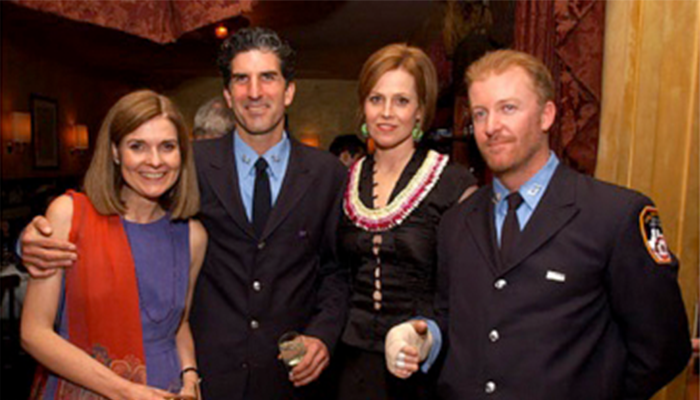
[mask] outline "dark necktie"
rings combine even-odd
[[[253,222],[255,233],[259,238],[262,234],[271,209],[271,193],[269,177],[267,171],[268,164],[264,158],[260,157],[255,163],[256,175],[253,198]]]
[[[518,208],[524,201],[519,192],[513,192],[506,198],[508,205],[508,211],[502,227],[501,236],[501,259],[503,263],[507,263],[515,248],[520,234],[520,229],[516,212]]]

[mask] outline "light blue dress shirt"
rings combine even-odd
[[[291,143],[287,133],[284,132],[282,140],[272,147],[261,156],[260,156],[234,132],[234,147],[233,149],[240,190],[241,198],[249,221],[252,221],[252,210],[254,187],[256,174],[255,167],[256,161],[262,156],[268,164],[267,170],[270,181],[270,185],[272,200],[272,206],[274,206],[280,191],[287,168],[291,152]]]
[[[520,187],[518,191],[524,200],[521,206],[518,208],[516,213],[521,232],[523,230],[532,215],[543,195],[559,163],[558,159],[552,151],[548,160],[544,167]],[[499,246],[500,242],[502,228],[508,209],[506,197],[510,194],[507,188],[501,183],[499,179],[495,178],[493,182],[494,198],[497,202],[495,206],[495,224]]]
[[[546,164],[532,177],[517,190],[524,199],[523,203],[516,212],[521,232],[531,217],[543,196],[550,181],[559,164],[559,160],[553,152],[550,152],[550,156]],[[496,201],[494,215],[498,241],[500,245],[502,227],[506,216],[508,207],[506,198],[509,194],[508,189],[495,177],[493,182],[494,198]],[[431,320],[426,320],[430,332],[433,336],[433,345],[426,359],[421,367],[422,371],[427,372],[438,357],[442,344],[442,337],[437,323]]]

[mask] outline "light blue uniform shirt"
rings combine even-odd
[[[560,162],[553,152],[550,152],[550,156],[544,167],[542,168],[524,184],[518,190],[524,200],[516,212],[521,232],[525,227],[543,196],[550,181]],[[502,227],[506,216],[508,207],[506,198],[509,194],[508,190],[496,177],[493,182],[494,198],[496,200],[494,216],[498,242],[500,244]],[[433,336],[433,345],[428,356],[420,368],[426,373],[438,357],[442,344],[442,339],[438,324],[431,320],[426,320],[429,330]]]
[[[272,201],[273,207],[279,194],[289,161],[291,150],[291,142],[286,132],[284,132],[282,140],[272,147],[261,156],[260,156],[247,144],[241,139],[236,131],[234,131],[234,154],[241,198],[249,221],[252,221],[252,211],[253,197],[256,173],[255,168],[255,164],[260,157],[263,157],[268,164],[267,172],[269,177]]]
[[[552,151],[548,160],[544,167],[539,171],[524,184],[518,190],[524,201],[518,209],[516,213],[521,232],[523,230],[535,210],[545,191],[559,163],[557,158]],[[494,197],[497,201],[494,214],[498,241],[500,246],[501,231],[508,209],[506,197],[510,194],[507,188],[501,183],[499,179],[495,178],[493,182]]]

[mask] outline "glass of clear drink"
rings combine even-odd
[[[280,353],[280,357],[287,367],[292,368],[301,362],[307,350],[300,334],[294,331],[290,331],[283,334],[278,341],[278,346]]]

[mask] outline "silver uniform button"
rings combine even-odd
[[[256,280],[257,281],[254,281],[252,286],[254,291],[259,292],[261,291],[262,286],[260,282]]]
[[[485,393],[490,394],[494,393],[496,390],[496,384],[492,381],[487,381],[485,385]]]
[[[257,246],[258,249],[260,250],[264,249],[265,245],[265,242],[259,242]]]
[[[500,336],[498,331],[494,329],[495,330],[490,331],[488,336],[490,341],[493,343],[497,342],[499,340]]]
[[[502,289],[507,285],[507,281],[504,279],[499,279],[494,283],[494,287],[498,290],[500,290]]]
[[[259,322],[256,320],[251,320],[250,325],[251,328],[254,329],[258,329],[259,327]]]

